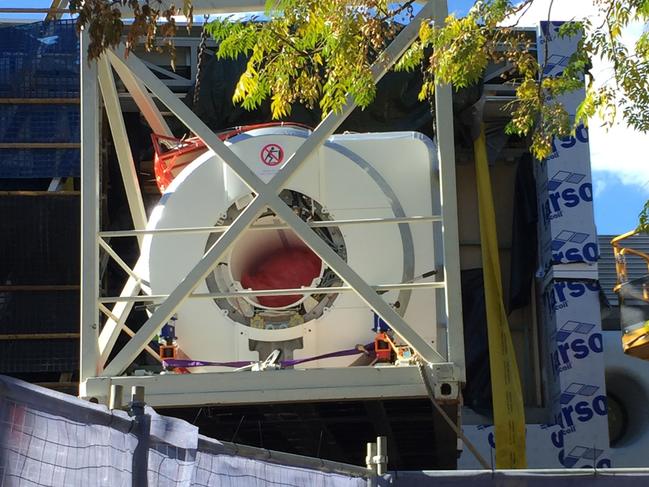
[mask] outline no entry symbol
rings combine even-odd
[[[268,144],[263,147],[260,154],[261,161],[268,166],[275,166],[281,163],[284,157],[284,153],[282,147],[277,144],[271,143],[273,144]]]

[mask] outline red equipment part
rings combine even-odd
[[[263,253],[243,270],[241,278],[242,287],[256,290],[279,289],[286,289],[299,288],[303,286],[309,286],[315,278],[319,276],[322,264],[320,258],[307,247],[288,246]],[[259,296],[257,299],[260,304],[267,307],[278,308],[292,305],[301,299],[302,295],[283,295],[281,296]]]
[[[178,173],[200,155],[208,150],[205,144],[200,138],[196,137],[181,139],[155,134],[151,134],[154,151],[154,170],[157,184],[161,193],[165,191]],[[234,136],[254,129],[285,126],[305,128],[311,130],[312,128],[302,124],[286,122],[276,122],[243,126],[230,129],[217,135],[220,140],[224,141]]]
[[[186,166],[207,150],[205,144],[197,137],[186,139],[185,140],[154,134],[151,135],[154,151],[154,170],[156,178],[156,183],[161,193],[170,185],[176,175]]]
[[[376,333],[374,344],[374,349],[376,357],[376,362],[392,362],[392,355],[394,346],[391,340],[388,335],[384,332]]]

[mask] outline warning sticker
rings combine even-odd
[[[283,161],[284,157],[284,152],[282,147],[277,144],[272,143],[264,146],[260,153],[260,158],[262,163],[268,166],[275,166],[279,164]]]

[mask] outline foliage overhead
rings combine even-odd
[[[512,117],[506,132],[530,138],[532,152],[540,160],[552,153],[552,137],[568,135],[577,125],[599,115],[606,125],[620,119],[639,131],[649,131],[649,33],[646,28],[649,17],[649,0],[591,0],[599,13],[590,19],[564,24],[559,35],[581,37],[579,48],[559,77],[545,77],[537,59],[527,48],[530,40],[516,26],[502,27],[532,6],[537,0],[477,0],[464,18],[450,16],[440,25],[425,19],[419,27],[419,37],[394,67],[398,70],[422,70],[424,78],[420,99],[430,99],[437,83],[450,83],[456,88],[467,87],[479,81],[489,63],[504,63],[511,66],[506,78],[516,90],[517,100],[510,105]],[[324,113],[341,110],[349,94],[360,107],[367,107],[376,95],[370,69],[380,52],[399,31],[404,20],[412,20],[413,0],[397,3],[383,0],[267,0],[265,18],[241,23],[221,18],[210,23],[207,30],[219,43],[216,55],[224,59],[247,55],[247,67],[235,90],[234,101],[249,109],[257,108],[264,100],[270,99],[273,116],[278,119],[289,115],[294,103],[320,107]],[[183,13],[191,17],[191,0],[179,0],[183,5],[166,7],[158,0],[72,0],[69,5],[80,13],[78,26],[89,29],[91,39],[90,58],[96,57],[107,47],[116,45],[125,27],[116,6],[131,7],[136,18],[128,30],[126,52],[143,36],[147,50],[155,47],[156,21],[166,19],[159,33],[168,38],[174,34],[176,26],[171,15]],[[561,101],[563,95],[583,86],[588,90],[574,120],[570,118]],[[596,80],[589,70],[594,57],[612,66],[611,80]],[[624,34],[629,25],[637,23],[645,27],[635,44],[625,42]],[[646,227],[649,222],[649,206],[640,222]],[[575,0],[550,0],[550,10],[554,4]]]
[[[242,103],[245,108],[252,109],[257,107],[267,98],[271,98],[272,117],[279,118],[289,115],[293,103],[301,103],[311,108],[318,104],[324,113],[341,110],[349,93],[360,107],[367,107],[375,96],[375,87],[370,70],[371,64],[398,30],[394,17],[405,12],[412,16],[412,1],[392,9],[385,0],[367,0],[345,4],[335,0],[283,0],[275,6],[279,9],[270,13],[270,21],[238,23],[225,19],[216,20],[207,27],[209,32],[219,43],[217,57],[236,58],[241,55],[249,56],[247,67],[235,90],[234,101]]]
[[[171,42],[177,31],[175,16],[183,16],[189,19],[188,28],[191,29],[191,21],[193,12],[191,0],[178,0],[183,3],[179,8],[174,5],[165,6],[161,0],[147,0],[143,2],[138,0],[69,0],[69,7],[73,14],[78,14],[76,26],[78,31],[87,30],[89,34],[88,59],[98,59],[105,49],[115,47],[119,44],[126,30],[125,48],[127,55],[144,38],[144,49],[150,51],[158,48],[156,44],[156,35],[163,36],[168,46],[172,47]],[[129,16],[132,20],[126,29],[120,12],[124,7],[132,12]],[[174,50],[171,48],[172,58],[171,63],[174,67]]]

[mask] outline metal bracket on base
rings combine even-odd
[[[375,476],[384,476],[387,472],[388,459],[387,452],[387,437],[383,436],[378,436],[375,443],[367,442],[367,448],[366,465],[368,470],[372,471],[372,478],[369,479],[368,485],[373,486],[377,484]]]
[[[436,401],[443,404],[457,404],[460,400],[460,382],[456,379],[460,376],[457,366],[451,363],[445,363],[441,364],[427,364],[424,370]]]

